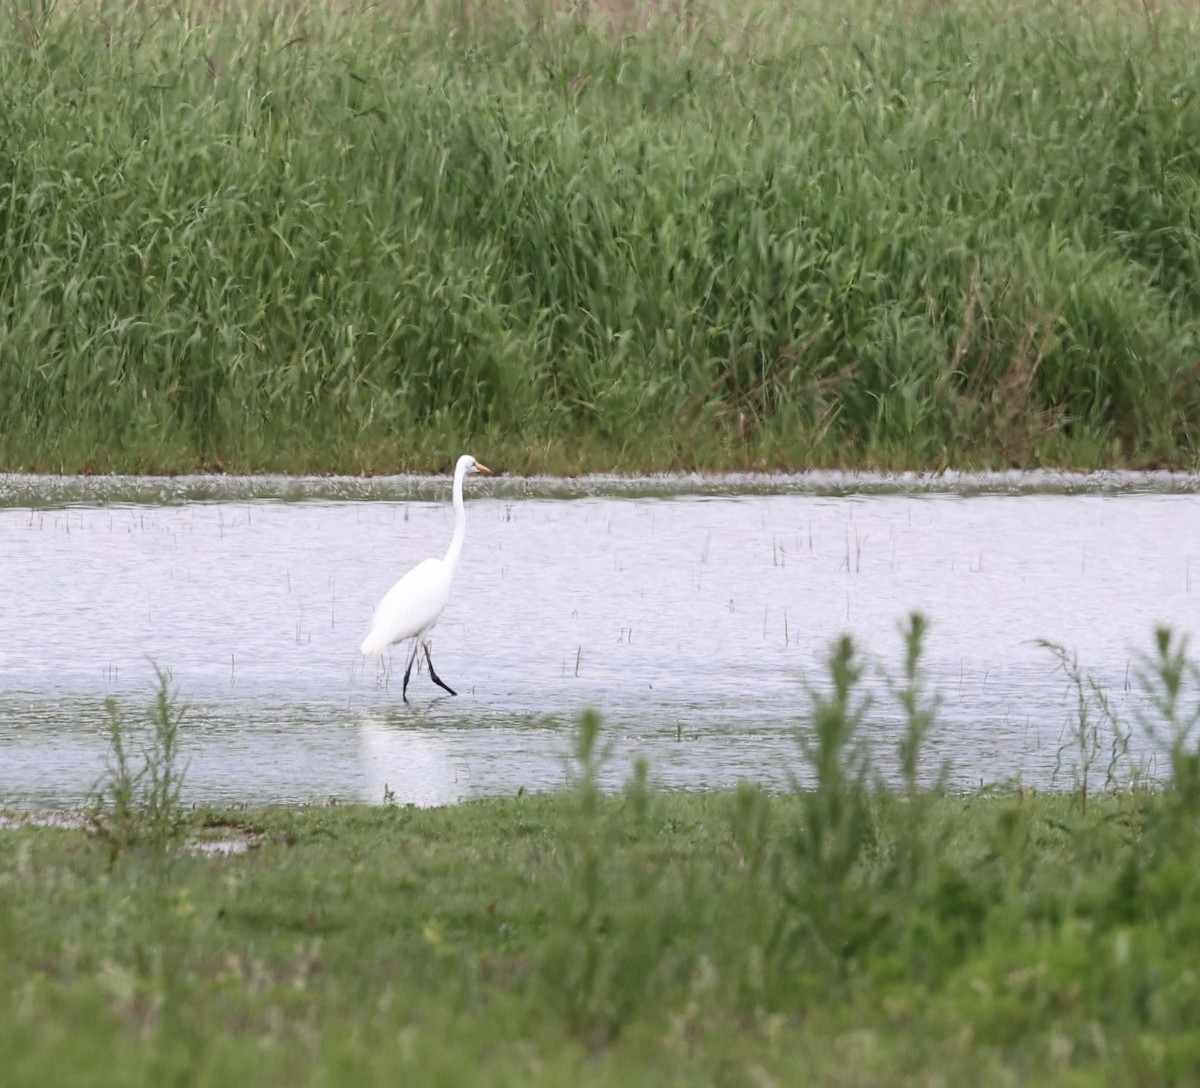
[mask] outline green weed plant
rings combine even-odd
[[[139,726],[132,724],[113,698],[106,700],[109,747],[106,770],[84,807],[94,833],[107,845],[112,862],[131,847],[140,847],[161,859],[178,846],[185,831],[181,796],[187,769],[181,751],[181,729],[187,709],[174,690],[169,671],[155,664],[157,687],[146,721]]]

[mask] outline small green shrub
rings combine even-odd
[[[130,848],[137,847],[163,858],[178,844],[185,831],[181,796],[186,770],[180,754],[180,729],[187,711],[172,687],[170,672],[154,664],[158,687],[144,724],[134,727],[112,698],[107,700],[109,751],[105,775],[94,789],[85,807],[94,833],[108,845],[111,861]],[[136,756],[130,749],[137,745]]]

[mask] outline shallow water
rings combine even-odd
[[[78,805],[104,767],[108,696],[134,718],[154,695],[153,661],[167,669],[189,709],[185,722],[189,800],[257,803],[337,798],[425,804],[559,787],[567,780],[573,722],[584,706],[602,710],[611,751],[606,781],[623,782],[635,754],[647,757],[652,780],[667,788],[725,787],[745,778],[782,788],[803,771],[793,733],[832,639],[844,631],[893,671],[901,660],[898,624],[915,608],[930,619],[925,667],[943,702],[928,766],[949,760],[954,786],[1011,780],[1046,787],[1072,782],[1075,697],[1039,638],[1063,643],[1105,684],[1114,708],[1128,723],[1140,702],[1131,667],[1159,622],[1194,633],[1200,594],[1200,483],[1193,477],[937,477],[903,480],[829,474],[819,477],[562,482],[468,481],[468,536],[452,600],[432,639],[438,672],[461,693],[455,699],[415,674],[406,706],[400,699],[401,649],[390,672],[356,653],[376,601],[413,562],[443,552],[453,526],[446,480],[231,481],[232,498],[220,498],[220,480],[104,481],[0,478],[0,569],[6,590],[0,618],[0,808]],[[871,732],[887,770],[900,717],[883,683],[872,674]],[[1153,747],[1140,741],[1136,761],[1155,774]]]

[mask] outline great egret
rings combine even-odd
[[[408,639],[412,640],[403,679],[402,698],[407,702],[406,691],[418,649],[424,649],[431,679],[452,695],[458,694],[435,673],[430,654],[428,636],[448,602],[452,581],[464,541],[465,515],[463,500],[463,485],[466,474],[492,471],[471,456],[463,454],[456,463],[453,486],[455,525],[450,544],[443,559],[428,558],[407,573],[389,590],[376,609],[370,630],[361,644],[361,653],[370,656],[381,654],[390,646]]]

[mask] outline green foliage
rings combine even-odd
[[[930,830],[931,802],[943,789],[950,767],[944,762],[928,782],[923,782],[925,751],[937,726],[938,696],[928,694],[921,664],[927,621],[920,613],[912,613],[902,633],[904,642],[902,673],[899,679],[890,677],[888,685],[903,714],[904,729],[896,748],[903,790],[896,818],[903,830],[892,846],[895,870],[894,878],[913,890],[934,871],[930,857],[940,854],[943,843]],[[893,792],[882,788],[878,794],[894,806],[897,799]]]
[[[1197,727],[1200,723],[1200,670],[1187,656],[1187,636],[1175,636],[1171,629],[1160,627],[1155,630],[1155,654],[1142,656],[1137,672],[1137,681],[1145,696],[1150,709],[1140,716],[1140,724],[1152,740],[1168,748],[1172,780],[1182,802],[1200,815],[1200,753],[1197,749]]]
[[[112,863],[130,847],[141,847],[162,859],[178,844],[185,826],[180,798],[186,772],[180,753],[180,727],[187,712],[172,688],[170,673],[155,664],[158,687],[144,727],[135,731],[112,698],[106,700],[110,749],[105,775],[94,789],[86,807],[89,821],[96,835],[107,845]],[[140,739],[140,761],[135,761],[129,746]]]
[[[950,796],[922,765],[938,717],[921,665],[925,621],[914,615],[903,629],[902,664],[885,686],[902,711],[892,778],[875,729],[879,706],[862,691],[869,664],[847,639],[830,646],[826,683],[809,688],[796,744],[803,785],[783,796],[746,784],[727,795],[658,794],[642,762],[622,791],[612,791],[601,719],[585,713],[575,733],[569,787],[561,795],[481,801],[440,810],[351,806],[176,814],[170,833],[256,844],[247,854],[177,851],[169,887],[151,851],[127,850],[113,866],[105,840],[55,827],[0,831],[0,1047],[6,1056],[6,1083],[193,1084],[504,1084],[891,1083],[1188,1083],[1196,1056],[1195,999],[1200,941],[1200,848],[1194,790],[1196,669],[1179,638],[1162,630],[1138,672],[1147,727],[1174,744],[1170,775],[1157,788],[1125,787],[1042,795],[1021,790]],[[163,673],[154,720],[176,721]],[[134,787],[121,786],[129,810],[154,811]],[[118,782],[134,777],[127,756],[114,755]],[[1087,703],[1079,708],[1086,736],[1098,721]]]
[[[1144,894],[1155,906],[1176,895],[1194,896],[1200,892],[1200,879],[1194,862],[1200,849],[1200,737],[1196,736],[1200,718],[1200,669],[1187,655],[1187,638],[1160,627],[1155,632],[1154,653],[1142,655],[1136,671],[1136,682],[1143,695],[1145,708],[1139,716],[1142,730],[1169,755],[1171,789],[1164,795],[1163,802],[1147,820],[1145,849],[1127,875],[1131,887],[1123,889],[1126,895]],[[1200,917],[1190,924],[1200,926]]]
[[[851,637],[842,635],[834,645],[827,660],[831,689],[828,694],[810,688],[810,721],[798,729],[797,740],[802,757],[815,782],[810,788],[799,792],[802,816],[795,828],[792,852],[780,869],[786,900],[795,917],[794,941],[810,947],[813,953],[839,960],[853,953],[856,932],[865,920],[852,906],[859,894],[865,853],[875,842],[868,779],[870,768],[869,748],[861,734],[870,701],[860,693],[862,670]]]
[[[1001,13],[968,0],[931,7],[693,4],[395,3],[338,10],[297,5],[59,5],[22,0],[0,12],[0,467],[371,470],[440,465],[469,439],[514,469],[791,466],[852,461],[889,466],[1196,463],[1200,400],[1195,364],[1200,336],[1200,70],[1191,11],[1092,15],[1072,4],[1010,5]]]
[[[638,826],[648,823],[651,807],[644,762],[627,789],[624,802],[618,809],[605,802],[597,784],[606,756],[600,742],[601,722],[595,711],[586,711],[580,719],[576,733],[571,811],[566,816],[558,846],[559,879],[546,887],[545,910],[561,922],[533,955],[538,983],[548,1001],[560,1003],[572,1029],[594,1047],[610,1041],[646,1006],[657,978],[664,973],[664,961],[674,944],[675,922],[660,908],[673,891],[663,886],[661,867],[630,842]]]

